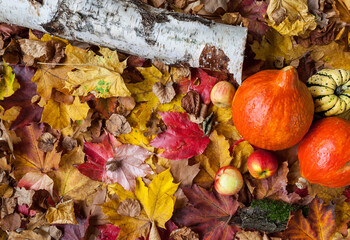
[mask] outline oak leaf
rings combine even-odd
[[[61,203],[59,203],[55,208],[51,206],[48,210],[46,214],[46,218],[50,224],[77,224],[77,222],[75,218],[74,208],[74,204],[73,200],[68,200],[68,201]]]
[[[204,135],[203,131],[199,127],[198,125],[190,121],[185,113],[171,112],[161,112],[159,113],[167,127],[166,131],[156,136],[150,143],[150,145],[157,148],[161,148],[166,150],[159,156],[174,160],[186,159],[203,153],[207,146],[210,141],[208,137]]]
[[[84,151],[87,157],[87,162],[78,166],[79,171],[86,176],[87,176],[94,180],[102,181],[108,183],[118,183],[128,190],[134,190],[136,182],[135,177],[142,177],[153,173],[149,165],[144,162],[152,153],[139,146],[128,144],[121,145],[115,138],[114,136],[108,133],[102,143],[84,143]]]
[[[61,153],[59,153],[54,150],[50,152],[45,153],[39,149],[37,140],[42,134],[42,130],[40,126],[36,124],[31,124],[31,125],[17,129],[16,132],[17,136],[21,138],[21,142],[14,145],[14,152],[15,158],[13,161],[15,178],[18,179],[22,178],[26,173],[31,172],[36,172],[47,173],[58,168],[59,163],[61,159]]]
[[[221,195],[216,192],[209,192],[202,188],[192,184],[192,187],[188,187],[184,189],[185,194],[188,198],[190,204],[186,207],[175,211],[173,218],[172,218],[175,223],[181,226],[185,226],[189,227],[200,235],[200,239],[207,240],[211,239],[212,240],[219,239],[226,240],[233,239],[235,233],[241,230],[237,227],[229,224],[229,222],[238,209],[239,205],[238,201],[232,196],[225,196]]]
[[[65,87],[72,91],[74,96],[86,96],[89,92],[93,92],[95,96],[105,98],[123,96],[121,97],[130,96],[130,92],[126,86],[121,75],[126,66],[126,61],[120,62],[116,51],[108,50],[110,49],[100,47],[99,51],[100,55],[95,54],[92,50],[88,51],[68,45],[65,52],[67,56],[66,64],[70,64],[75,67],[75,71],[67,72],[68,78],[65,83]]]
[[[289,221],[286,229],[283,234],[286,238],[293,240],[294,239],[326,240],[331,239],[336,232],[337,228],[335,220],[335,214],[333,205],[325,205],[321,199],[315,198],[309,206],[309,211],[307,219],[304,217],[300,209]]]
[[[110,186],[110,191],[118,195],[118,199],[107,202],[102,205],[103,212],[108,216],[108,220],[113,224],[121,228],[118,238],[132,240],[141,236],[146,237],[150,233],[151,225],[155,224],[160,227],[165,228],[165,223],[171,218],[175,203],[175,198],[173,195],[176,191],[179,185],[173,183],[173,178],[169,169],[154,177],[148,187],[147,187],[140,177],[137,180],[135,191],[135,193],[127,191],[119,185]],[[135,218],[128,216],[118,214],[118,208],[122,201],[127,199],[135,199],[141,204],[142,208],[139,216]]]

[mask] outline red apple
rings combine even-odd
[[[214,187],[217,192],[223,195],[231,195],[235,194],[240,191],[240,190],[243,186],[243,180],[242,176],[240,172],[237,168],[230,166],[226,166],[219,169],[215,176],[215,182]]]
[[[249,173],[255,178],[259,179],[263,179],[271,176],[277,171],[278,167],[278,163],[277,159],[271,152],[264,150],[255,150],[248,158],[247,164]]]
[[[226,81],[221,81],[217,83],[216,83],[212,89],[211,92],[210,97],[213,104],[221,108],[227,108],[231,107],[233,98],[236,91],[235,87],[230,83]]]

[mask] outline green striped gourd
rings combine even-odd
[[[312,76],[307,80],[307,84],[308,88],[311,93],[314,100],[315,112],[328,116],[338,115],[347,111],[350,110],[350,71],[345,70],[341,69],[323,69]]]

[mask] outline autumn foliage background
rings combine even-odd
[[[231,109],[214,107],[210,100],[210,89],[219,81],[228,81],[238,86],[229,74],[201,69],[167,66],[162,63],[124,54],[113,50],[80,42],[68,41],[40,32],[2,23],[0,27],[0,54],[2,58],[0,90],[1,122],[0,194],[1,204],[0,239],[8,239],[160,239],[349,239],[348,226],[350,218],[349,188],[328,188],[317,185],[299,186],[300,170],[295,147],[275,152],[279,160],[279,170],[272,177],[261,180],[252,178],[247,171],[247,159],[255,148],[242,138],[232,123]],[[251,0],[144,0],[150,5],[190,14],[196,14],[225,24],[242,25],[249,29],[244,62],[243,79],[263,69],[279,69],[292,64],[298,71],[300,80],[305,82],[311,75],[324,68],[338,68],[350,70],[349,36],[350,2],[346,0],[280,0],[261,1]],[[250,210],[252,200],[265,199],[282,201],[297,207],[288,208],[286,222],[274,221],[267,228],[258,228],[260,222],[255,220],[245,229],[244,212]],[[220,168],[229,165],[237,167],[244,176],[244,188],[235,196],[222,196],[213,189],[214,175]],[[256,219],[268,219],[266,212],[254,213]]]

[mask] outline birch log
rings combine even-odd
[[[162,9],[153,8],[143,3],[139,0],[0,0],[0,22],[10,23],[38,30],[71,40],[77,40],[117,49],[130,54],[161,61],[167,64],[207,68],[214,70],[227,71],[233,74],[236,81],[240,84],[247,31],[244,27],[219,24],[196,16],[166,11]]]

